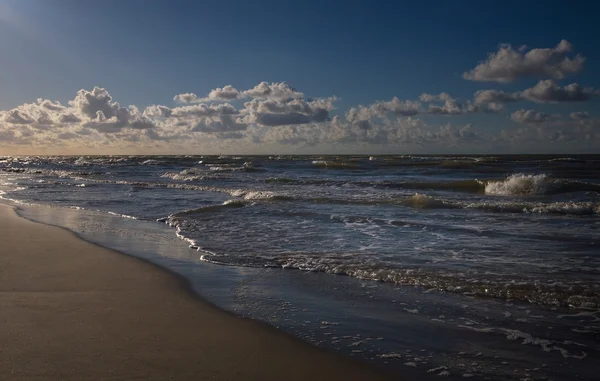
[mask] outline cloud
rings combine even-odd
[[[440,94],[434,95],[426,93],[421,94],[419,98],[422,101],[427,103],[436,102],[444,102],[441,104],[430,104],[425,111],[430,115],[452,116],[465,115],[463,114],[482,112],[480,111],[489,112],[496,112],[498,107],[493,108],[483,107],[475,103],[468,101],[466,103],[462,103],[445,92],[441,92]]]
[[[420,102],[414,102],[409,100],[403,101],[394,96],[391,101],[383,102],[377,102],[372,105],[371,108],[375,114],[381,116],[390,113],[397,116],[414,116],[418,114],[421,106]]]
[[[497,52],[489,54],[487,59],[471,70],[463,73],[463,78],[468,80],[507,83],[512,82],[519,78],[532,77],[542,77],[556,79],[562,79],[569,75],[575,74],[581,71],[586,58],[578,54],[573,57],[571,53],[573,49],[572,44],[565,40],[561,40],[554,48],[532,49],[527,51],[526,47],[515,49],[510,45],[502,44]]]
[[[69,104],[81,113],[91,119],[97,118],[100,112],[103,116],[102,117],[108,118],[117,117],[123,110],[118,103],[114,102],[113,101],[111,96],[106,89],[98,87],[94,87],[92,91],[84,90],[85,89],[79,90],[76,96]]]
[[[319,99],[308,101],[301,99],[293,99],[285,101],[272,99],[264,100],[254,99],[244,104],[245,108],[244,112],[245,116],[244,120],[249,123],[254,123],[264,126],[280,126],[323,122],[329,119],[329,111],[334,108],[333,103],[336,98],[331,98],[327,99]]]
[[[296,90],[284,82],[275,82],[270,84],[264,81],[252,88],[243,92],[243,96],[246,97],[261,99],[278,100],[284,100],[304,98],[304,94]]]
[[[479,90],[474,95],[474,104],[487,107],[483,111],[498,111],[504,108],[503,104],[508,103],[522,101],[532,101],[538,103],[580,102],[588,101],[594,96],[599,95],[600,93],[592,88],[584,88],[575,83],[561,87],[552,80],[541,80],[534,86],[519,92],[509,93],[497,90]]]
[[[208,96],[201,101],[230,101],[244,97],[243,94],[231,85],[227,85],[222,88],[217,88],[210,91]]]
[[[537,112],[533,110],[527,110],[521,109],[516,111],[511,114],[511,119],[517,123],[528,124],[535,124],[544,123],[556,118],[557,117],[541,112]]]
[[[132,136],[138,134],[142,131],[157,128],[154,119],[140,112],[135,106],[121,107],[104,88],[96,87],[91,90],[79,90],[74,99],[68,102],[68,106],[45,99],[38,99],[33,103],[27,103],[10,110],[0,112],[0,136],[9,136],[5,131],[13,131],[10,135],[12,144],[27,144],[31,146],[42,146],[57,147],[66,145],[70,141],[77,142],[83,146],[96,145],[99,141],[106,140],[102,136],[121,134],[126,130],[128,134]]]
[[[169,107],[160,105],[151,105],[153,106],[148,106],[143,112],[143,114],[151,118],[166,118],[171,116],[172,115],[172,111]]]
[[[182,103],[184,104],[189,103],[193,103],[199,101],[199,99],[196,94],[192,93],[184,93],[174,96],[173,100],[178,103]]]
[[[412,149],[442,151],[450,149],[465,150],[504,144],[510,148],[526,143],[536,147],[558,142],[575,144],[583,139],[598,139],[594,146],[600,146],[600,121],[583,111],[564,117],[526,109],[515,111],[510,118],[519,125],[508,123],[509,128],[495,132],[478,125],[437,124],[430,118],[419,119],[419,115],[461,115],[478,112],[489,113],[503,111],[504,103],[518,100],[543,99],[564,99],[588,90],[571,86],[559,87],[547,82],[544,88],[538,84],[532,90],[509,94],[495,90],[482,90],[475,93],[473,101],[460,102],[446,93],[421,95],[421,101],[402,100],[396,97],[350,108],[345,112],[334,114],[338,99],[334,96],[323,98],[308,98],[287,84],[263,82],[252,89],[240,92],[232,86],[219,89],[251,98],[243,104],[225,102],[222,94],[214,95],[213,103],[203,103],[196,97],[193,102],[176,106],[152,105],[141,110],[134,106],[121,106],[106,89],[99,87],[79,90],[73,99],[65,104],[41,98],[8,110],[0,110],[0,144],[4,147],[26,147],[59,150],[66,148],[98,153],[113,152],[188,152],[199,149],[209,152],[234,147],[250,150],[281,145],[327,149],[353,150],[374,147],[383,150]]]
[[[170,116],[179,117],[202,117],[219,115],[226,114],[231,115],[239,113],[232,105],[227,103],[223,104],[214,104],[208,105],[203,103],[201,104],[197,104],[177,107],[170,110]]]
[[[474,95],[474,103],[479,105],[491,103],[501,103],[514,102],[520,100],[521,98],[519,94],[513,94],[507,93],[503,91],[493,90],[478,90]]]
[[[221,88],[217,88],[210,91],[207,97],[203,98],[199,98],[195,93],[186,93],[178,94],[173,98],[175,102],[183,104],[211,102],[231,101],[239,99],[247,98],[282,101],[294,99],[300,99],[304,98],[304,94],[296,90],[285,82],[277,82],[269,83],[263,81],[254,87],[244,91],[240,91],[231,85],[227,85]]]
[[[491,103],[487,103],[483,109],[484,112],[493,113],[498,113],[504,111],[504,104],[499,102],[489,102]]]
[[[461,115],[470,110],[472,112],[476,111],[476,108],[464,109],[462,105],[455,100],[451,99],[444,102],[443,106],[431,105],[428,108],[428,114],[435,115]]]
[[[587,112],[572,112],[571,114],[570,112],[570,117],[575,120],[584,120],[589,119],[589,113]]]
[[[524,90],[520,95],[521,98],[533,101],[539,103],[573,102],[579,102],[591,100],[592,96],[597,94],[592,88],[582,88],[579,84],[575,83],[562,87],[558,86],[553,80],[541,80],[534,87]]]
[[[228,132],[241,131],[246,129],[248,125],[239,121],[241,120],[230,115],[225,114],[220,116],[217,118],[205,118],[200,120],[190,131],[193,132],[216,133],[224,133]],[[231,135],[239,138],[243,136],[242,134],[237,134],[235,135]]]
[[[30,124],[34,123],[34,121],[30,119],[19,110],[18,109],[14,109],[7,112],[4,116],[4,121],[8,123],[15,124]]]

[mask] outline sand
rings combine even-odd
[[[264,324],[241,318],[217,308],[193,294],[183,279],[150,263],[91,244],[60,228],[34,223],[19,217],[10,207],[0,206],[0,380],[320,380],[381,380],[390,378],[361,363],[303,342]]]

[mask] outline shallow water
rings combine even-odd
[[[575,379],[591,379],[600,341],[599,313],[600,259],[596,246],[600,243],[599,192],[600,156],[436,157],[410,157],[53,157],[5,158],[0,163],[3,197],[26,203],[45,204],[55,208],[29,208],[23,211],[28,217],[69,228],[98,243],[149,258],[192,279],[200,293],[225,308],[269,322],[313,342],[421,378],[446,373],[496,379]]]

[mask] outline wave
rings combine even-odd
[[[491,179],[473,180],[438,181],[357,181],[322,179],[318,178],[302,179],[282,177],[274,177],[263,180],[267,183],[275,184],[302,185],[347,186],[382,188],[414,190],[431,190],[493,195],[514,196],[547,195],[576,192],[600,192],[600,184],[596,184],[562,179],[553,179],[544,174],[514,174],[502,180]]]
[[[152,159],[148,159],[148,160],[143,161],[138,164],[143,165],[160,165],[165,163],[162,161]]]
[[[417,193],[411,196],[399,197],[395,196],[374,198],[370,196],[359,198],[341,198],[306,194],[300,189],[289,192],[278,192],[267,190],[232,188],[184,183],[154,182],[101,179],[91,176],[96,173],[87,172],[27,170],[26,173],[31,173],[67,177],[88,182],[126,185],[142,188],[163,188],[222,193],[247,201],[258,202],[287,202],[294,201],[321,204],[356,205],[398,205],[418,209],[477,209],[490,212],[505,213],[519,213],[573,215],[600,215],[600,203],[588,201],[545,202],[484,200],[472,201],[457,200]],[[495,192],[512,192],[520,195],[524,192],[553,192],[596,189],[597,185],[593,184],[572,182],[558,182],[554,180],[529,180],[529,177],[536,177],[541,175],[514,175],[516,180],[509,178],[507,182],[497,182],[489,183],[474,181],[430,183],[379,183],[374,186],[385,187],[389,186],[409,188],[415,186],[432,187],[451,189],[456,188],[469,189],[474,192],[482,186],[486,191],[491,188]],[[282,182],[297,181],[293,179],[281,178],[274,181]],[[526,184],[514,186],[514,182]],[[538,178],[546,179],[544,175]]]
[[[412,196],[397,198],[354,198],[316,197],[268,191],[245,189],[239,189],[172,183],[161,183],[99,180],[90,180],[110,183],[153,188],[166,188],[224,193],[244,200],[268,202],[287,201],[309,202],[319,204],[358,205],[399,205],[419,209],[478,209],[490,212],[576,215],[591,215],[600,214],[600,202],[531,202],[527,201],[517,202],[506,202],[494,200],[473,202],[453,200],[425,195],[417,193]]]
[[[11,167],[7,168],[1,168],[0,171],[8,173],[13,173],[35,175],[41,175],[47,177],[69,178],[76,179],[82,179],[83,177],[94,176],[100,176],[105,174],[107,172],[99,171],[72,171],[68,170],[48,169],[24,168],[16,168]]]
[[[515,196],[530,195],[543,195],[587,191],[600,192],[600,185],[588,183],[549,178],[546,174],[519,174],[512,174],[502,181],[488,181],[485,185],[485,193],[489,195]]]
[[[545,174],[536,175],[514,174],[502,181],[494,181],[490,182],[485,185],[485,193],[493,195],[533,195],[544,194],[548,188],[549,183]]]
[[[362,181],[336,180],[315,178],[305,179],[300,179],[281,177],[273,177],[265,180],[266,183],[297,185],[314,185],[337,186],[350,186],[365,187],[382,188],[415,190],[413,189],[429,190],[458,191],[472,193],[479,193],[483,194],[485,191],[485,182],[478,180],[439,181]]]
[[[362,168],[358,163],[354,162],[345,161],[325,160],[314,160],[312,162],[313,166],[322,168],[333,169],[360,169]]]
[[[226,175],[220,174],[208,174],[205,172],[201,172],[189,171],[185,170],[181,172],[167,172],[159,176],[163,178],[168,178],[175,181],[180,181],[189,182],[207,180],[220,180],[226,178],[230,178]]]
[[[212,171],[221,172],[234,172],[238,171],[251,172],[259,172],[266,171],[262,168],[258,168],[253,166],[242,166],[238,167],[228,166],[219,166],[213,165],[208,168]]]
[[[431,289],[473,296],[491,297],[508,300],[515,300],[539,304],[583,308],[596,308],[600,306],[599,286],[594,284],[572,286],[555,282],[534,282],[525,280],[518,282],[512,277],[493,277],[489,275],[477,278],[473,273],[468,275],[416,268],[400,268],[359,258],[353,254],[331,253],[318,255],[298,253],[272,257],[260,255],[221,255],[204,249],[195,244],[190,247],[201,252],[201,260],[217,264],[234,266],[289,269],[349,276],[361,279],[405,285],[418,286]]]

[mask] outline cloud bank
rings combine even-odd
[[[79,90],[66,104],[46,99],[39,99],[8,110],[0,110],[0,148],[6,151],[48,152],[125,153],[187,153],[244,152],[265,153],[291,150],[299,152],[507,152],[517,150],[526,152],[532,149],[577,150],[581,145],[593,150],[600,148],[600,120],[584,110],[567,113],[550,113],[525,107],[517,108],[522,104],[536,105],[583,104],[600,95],[599,90],[574,83],[561,85],[558,81],[581,70],[585,60],[581,55],[573,53],[573,46],[563,39],[555,48],[531,49],[501,45],[498,51],[462,75],[466,80],[495,82],[503,84],[527,77],[541,77],[534,86],[518,91],[509,92],[501,89],[482,89],[467,98],[454,97],[447,92],[435,94],[423,93],[415,99],[400,99],[396,97],[348,107],[345,111],[338,109],[339,99],[336,95],[320,98],[310,97],[285,82],[261,82],[248,89],[239,89],[230,84],[210,90],[204,97],[191,92],[174,95],[172,105],[152,105],[142,109],[132,105],[125,107],[115,101],[109,91],[100,87]],[[471,120],[476,113],[480,115],[475,124]],[[514,111],[505,111],[510,106]]]

